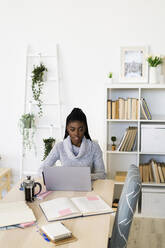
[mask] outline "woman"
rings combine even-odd
[[[86,117],[82,110],[78,108],[74,108],[68,116],[66,120],[66,126],[64,140],[56,144],[55,145],[41,166],[41,169],[46,166],[53,166],[56,161],[60,159],[62,166],[68,166],[72,167],[77,166],[89,166],[91,169],[91,173],[95,173],[92,175],[92,179],[105,178],[105,170],[102,156],[102,152],[99,146],[96,142],[92,141],[88,132],[88,127]]]

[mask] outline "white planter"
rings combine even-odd
[[[112,78],[108,78],[108,83],[111,84],[112,84],[113,81]]]
[[[160,83],[160,79],[161,67],[159,66],[155,67],[150,67],[149,74],[149,80],[150,84],[155,84]]]

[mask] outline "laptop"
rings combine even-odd
[[[91,191],[92,189],[91,180],[91,176],[90,167],[71,167],[58,166],[54,167],[45,167],[43,170],[43,178],[45,186],[48,191]]]

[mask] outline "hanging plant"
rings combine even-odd
[[[47,139],[43,139],[44,144],[45,146],[44,151],[44,155],[43,159],[44,161],[52,149],[55,143],[55,139],[51,137]]]
[[[36,147],[34,141],[34,136],[36,128],[35,123],[35,116],[33,114],[27,113],[29,114],[23,114],[20,119],[19,121],[20,131],[23,136],[23,145],[24,151],[29,150],[31,150],[33,146],[36,153]]]
[[[41,117],[43,113],[42,108],[42,101],[41,99],[42,91],[44,83],[44,76],[47,71],[48,71],[44,64],[40,63],[40,65],[38,66],[34,66],[32,73],[32,87],[33,97],[36,102],[37,102],[37,106],[39,107],[39,113],[38,111],[39,117]]]

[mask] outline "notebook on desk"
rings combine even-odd
[[[91,182],[91,178],[90,167],[71,167],[58,166],[54,167],[45,167],[43,170],[43,177],[46,188],[49,191],[59,190],[60,191],[91,191],[92,189]]]
[[[0,227],[2,227],[14,225],[25,223],[33,222],[37,220],[36,219],[31,208],[27,205],[25,201],[18,201],[16,202],[1,202],[0,205]]]
[[[83,216],[97,215],[100,214],[110,213],[114,212],[113,210],[100,196],[92,194],[92,195],[80,197],[71,197],[73,198],[63,197],[55,198],[55,199],[43,202],[39,204],[48,221],[62,220],[65,219]]]

